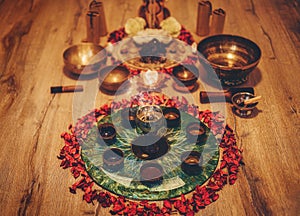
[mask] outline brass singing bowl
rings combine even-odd
[[[163,168],[161,165],[155,162],[149,162],[143,164],[140,169],[140,177],[141,183],[146,185],[150,187],[155,185],[159,185],[162,182],[164,173]]]
[[[195,66],[191,65],[187,66],[189,67],[187,68],[181,65],[179,65],[173,69],[173,74],[178,80],[179,81],[186,86],[190,86],[195,84],[197,81],[199,75],[199,71],[198,70]]]
[[[258,64],[260,60],[261,56],[261,51],[257,44],[250,40],[240,36],[232,35],[221,34],[208,37],[203,40],[199,43],[197,48],[200,53],[206,58],[214,69],[218,77],[224,85],[239,85],[245,82],[250,74]]]
[[[109,92],[115,92],[120,88],[123,83],[127,81],[130,75],[130,71],[126,68],[122,66],[116,66],[118,67],[112,66],[106,66],[99,71],[98,76],[99,81],[100,85],[100,88],[105,90]]]
[[[97,73],[99,69],[106,59],[106,52],[104,48],[104,47],[91,43],[82,43],[84,44],[80,44],[72,46],[66,49],[63,54],[63,57],[66,69],[75,74],[79,75],[83,74],[84,75],[89,75]]]

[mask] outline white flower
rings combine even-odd
[[[144,29],[146,25],[146,21],[141,17],[135,17],[134,19],[139,23],[142,30]]]
[[[171,36],[176,37],[178,37],[180,33],[181,28],[181,24],[173,17],[168,17],[168,18],[162,21],[161,20],[160,27],[163,29],[168,32]]]
[[[125,24],[125,32],[129,35],[134,35],[138,32],[144,29],[146,25],[146,23],[144,19],[140,17],[135,17],[137,18],[129,18]]]

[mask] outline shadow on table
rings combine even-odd
[[[251,114],[252,115],[250,115],[246,117],[241,117],[237,114],[236,113],[233,106],[232,105],[232,110],[233,114],[241,118],[246,119],[250,119],[254,118],[258,116],[258,114],[263,112],[264,111],[257,108],[254,108],[254,109]]]
[[[262,78],[262,74],[260,69],[259,68],[255,68],[249,76],[247,81],[242,85],[245,86],[249,86],[254,87],[256,86],[261,82]]]
[[[71,79],[76,80],[89,80],[97,78],[98,74],[97,73],[89,75],[81,75],[75,74],[70,71],[65,67],[64,66],[63,71],[64,75]]]

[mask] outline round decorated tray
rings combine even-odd
[[[215,137],[206,126],[197,119],[186,112],[180,111],[181,118],[181,122],[179,126],[174,128],[168,128],[165,136],[169,145],[168,152],[156,159],[155,162],[162,166],[164,171],[162,182],[156,186],[143,184],[140,180],[140,169],[143,164],[148,162],[148,160],[143,160],[134,153],[132,146],[132,141],[137,137],[142,136],[138,128],[129,128],[122,125],[122,108],[118,111],[104,117],[93,126],[88,133],[82,144],[82,158],[85,163],[86,169],[91,178],[102,187],[116,194],[124,196],[132,199],[153,200],[158,200],[176,197],[194,190],[197,185],[201,185],[208,180],[215,170],[218,164],[219,158],[219,147]],[[124,167],[116,172],[111,172],[105,169],[103,163],[103,152],[110,148],[119,148],[124,154]],[[188,174],[182,170],[182,154],[194,151],[201,155],[201,169],[198,173]],[[186,127],[192,123],[196,123],[200,124],[205,128],[205,132],[207,139],[204,143],[198,144],[189,140],[186,135]],[[98,126],[104,123],[113,123],[117,130],[116,141],[110,145],[106,145],[99,137]]]
[[[116,214],[133,215],[141,214],[150,215],[154,213],[164,215],[172,214],[175,212],[185,215],[189,214],[192,215],[214,202],[219,198],[218,192],[226,185],[231,185],[235,183],[239,167],[242,163],[242,159],[241,150],[237,147],[235,137],[233,131],[228,125],[224,125],[224,118],[220,113],[207,110],[205,111],[200,111],[197,106],[189,105],[185,99],[158,97],[154,95],[147,95],[149,101],[162,107],[174,107],[185,112],[182,113],[182,120],[180,129],[176,128],[169,130],[169,134],[175,134],[169,136],[171,149],[178,149],[179,154],[179,142],[177,135],[182,138],[182,143],[184,143],[185,137],[178,134],[184,133],[184,127],[189,120],[197,122],[197,119],[207,126],[206,131],[209,137],[203,146],[212,146],[208,149],[213,159],[210,164],[212,169],[202,172],[195,176],[185,176],[181,171],[168,173],[172,177],[178,176],[185,181],[190,181],[186,184],[191,188],[195,186],[194,190],[187,194],[183,191],[185,187],[180,187],[168,189],[170,197],[164,199],[158,195],[155,199],[162,199],[164,205],[160,206],[155,202],[150,202],[144,199],[134,200],[124,197],[122,189],[129,198],[130,190],[130,185],[137,184],[144,188],[145,192],[154,194],[154,187],[146,187],[138,181],[132,182],[127,186],[119,179],[115,179],[115,175],[121,176],[122,173],[111,173],[102,170],[102,158],[104,150],[113,146],[107,146],[99,145],[99,140],[95,140],[96,136],[92,137],[92,133],[97,133],[97,126],[105,122],[110,122],[114,115],[118,116],[118,110],[123,110],[131,104],[135,106],[140,106],[139,101],[132,97],[129,102],[125,99],[121,102],[116,102],[109,104],[105,104],[98,109],[94,109],[89,113],[79,119],[75,126],[69,125],[69,132],[62,133],[61,136],[64,140],[64,145],[60,151],[58,158],[62,161],[60,165],[63,169],[69,169],[76,180],[70,187],[70,192],[75,194],[82,190],[83,198],[87,203],[93,203],[97,202],[101,208],[110,208],[110,213],[114,215]],[[118,141],[112,145],[126,150],[124,156],[132,155],[128,146],[133,137],[129,137],[123,141],[120,139],[122,132],[117,135]],[[176,189],[182,192],[178,198],[170,198],[176,195]],[[189,149],[195,149],[193,145],[181,144]],[[136,188],[131,187],[133,190],[132,194],[142,192]],[[217,141],[214,147],[215,138],[211,135],[214,134]],[[214,171],[213,168],[218,160],[218,164]],[[135,131],[130,131],[129,134],[134,135]],[[113,121],[116,125],[118,131],[117,121]],[[104,189],[106,186],[111,193]],[[108,185],[108,182],[112,182],[112,186]],[[134,156],[133,161],[138,161]],[[153,200],[152,195],[148,200]],[[90,152],[88,152],[88,146],[90,146]],[[199,148],[202,146],[196,146],[196,150]],[[112,111],[117,109],[117,113]],[[167,180],[167,175],[163,177]],[[98,188],[96,184],[101,185]],[[124,162],[125,168],[127,163]],[[219,148],[219,152],[215,149]],[[180,152],[184,152],[183,148]],[[159,185],[164,185],[163,182]],[[138,174],[138,167],[136,171]]]

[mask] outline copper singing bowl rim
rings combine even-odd
[[[79,44],[73,45],[67,48],[63,53],[63,57],[64,61],[66,64],[70,64],[75,66],[79,66],[83,67],[96,64],[101,62],[104,60],[106,52],[104,47],[101,46],[93,43],[83,43]],[[81,54],[79,53],[86,54],[89,49],[91,52],[89,56],[87,57],[86,64],[78,61],[75,61],[74,58],[71,58],[72,56],[77,55],[78,60],[82,56],[78,55]],[[101,51],[105,53],[98,59],[98,57],[95,59],[94,58],[100,51],[101,53]],[[91,63],[91,60],[96,60],[97,61],[92,61]]]
[[[102,85],[107,86],[118,86],[124,83],[129,78],[130,74],[130,71],[125,67],[120,65],[118,66],[106,66],[100,69],[98,74],[98,78]],[[107,77],[110,75],[111,73],[111,75],[120,74],[120,76],[118,76],[119,80],[110,80],[111,77]]]
[[[240,70],[243,71],[252,68],[256,67],[260,60],[261,56],[261,50],[257,44],[249,39],[241,36],[228,34],[221,34],[217,35],[209,36],[198,43],[197,49],[206,59],[213,54],[217,53],[220,54],[230,54],[228,53],[234,54],[238,56],[242,56],[237,52],[241,50],[246,51],[247,58],[247,62],[240,66],[232,66],[222,65],[209,60],[208,60],[214,69],[215,68],[230,72],[231,71],[236,71]],[[218,48],[223,52],[214,52],[216,53],[205,52],[214,47],[214,48]],[[236,50],[230,50],[229,47],[232,47],[235,46]]]
[[[173,71],[173,75],[179,80],[185,82],[196,80],[198,79],[199,73],[198,68],[192,65],[185,66],[181,65],[174,67]],[[184,73],[182,72],[186,72],[190,75],[186,77],[183,77],[179,76],[180,73]]]

